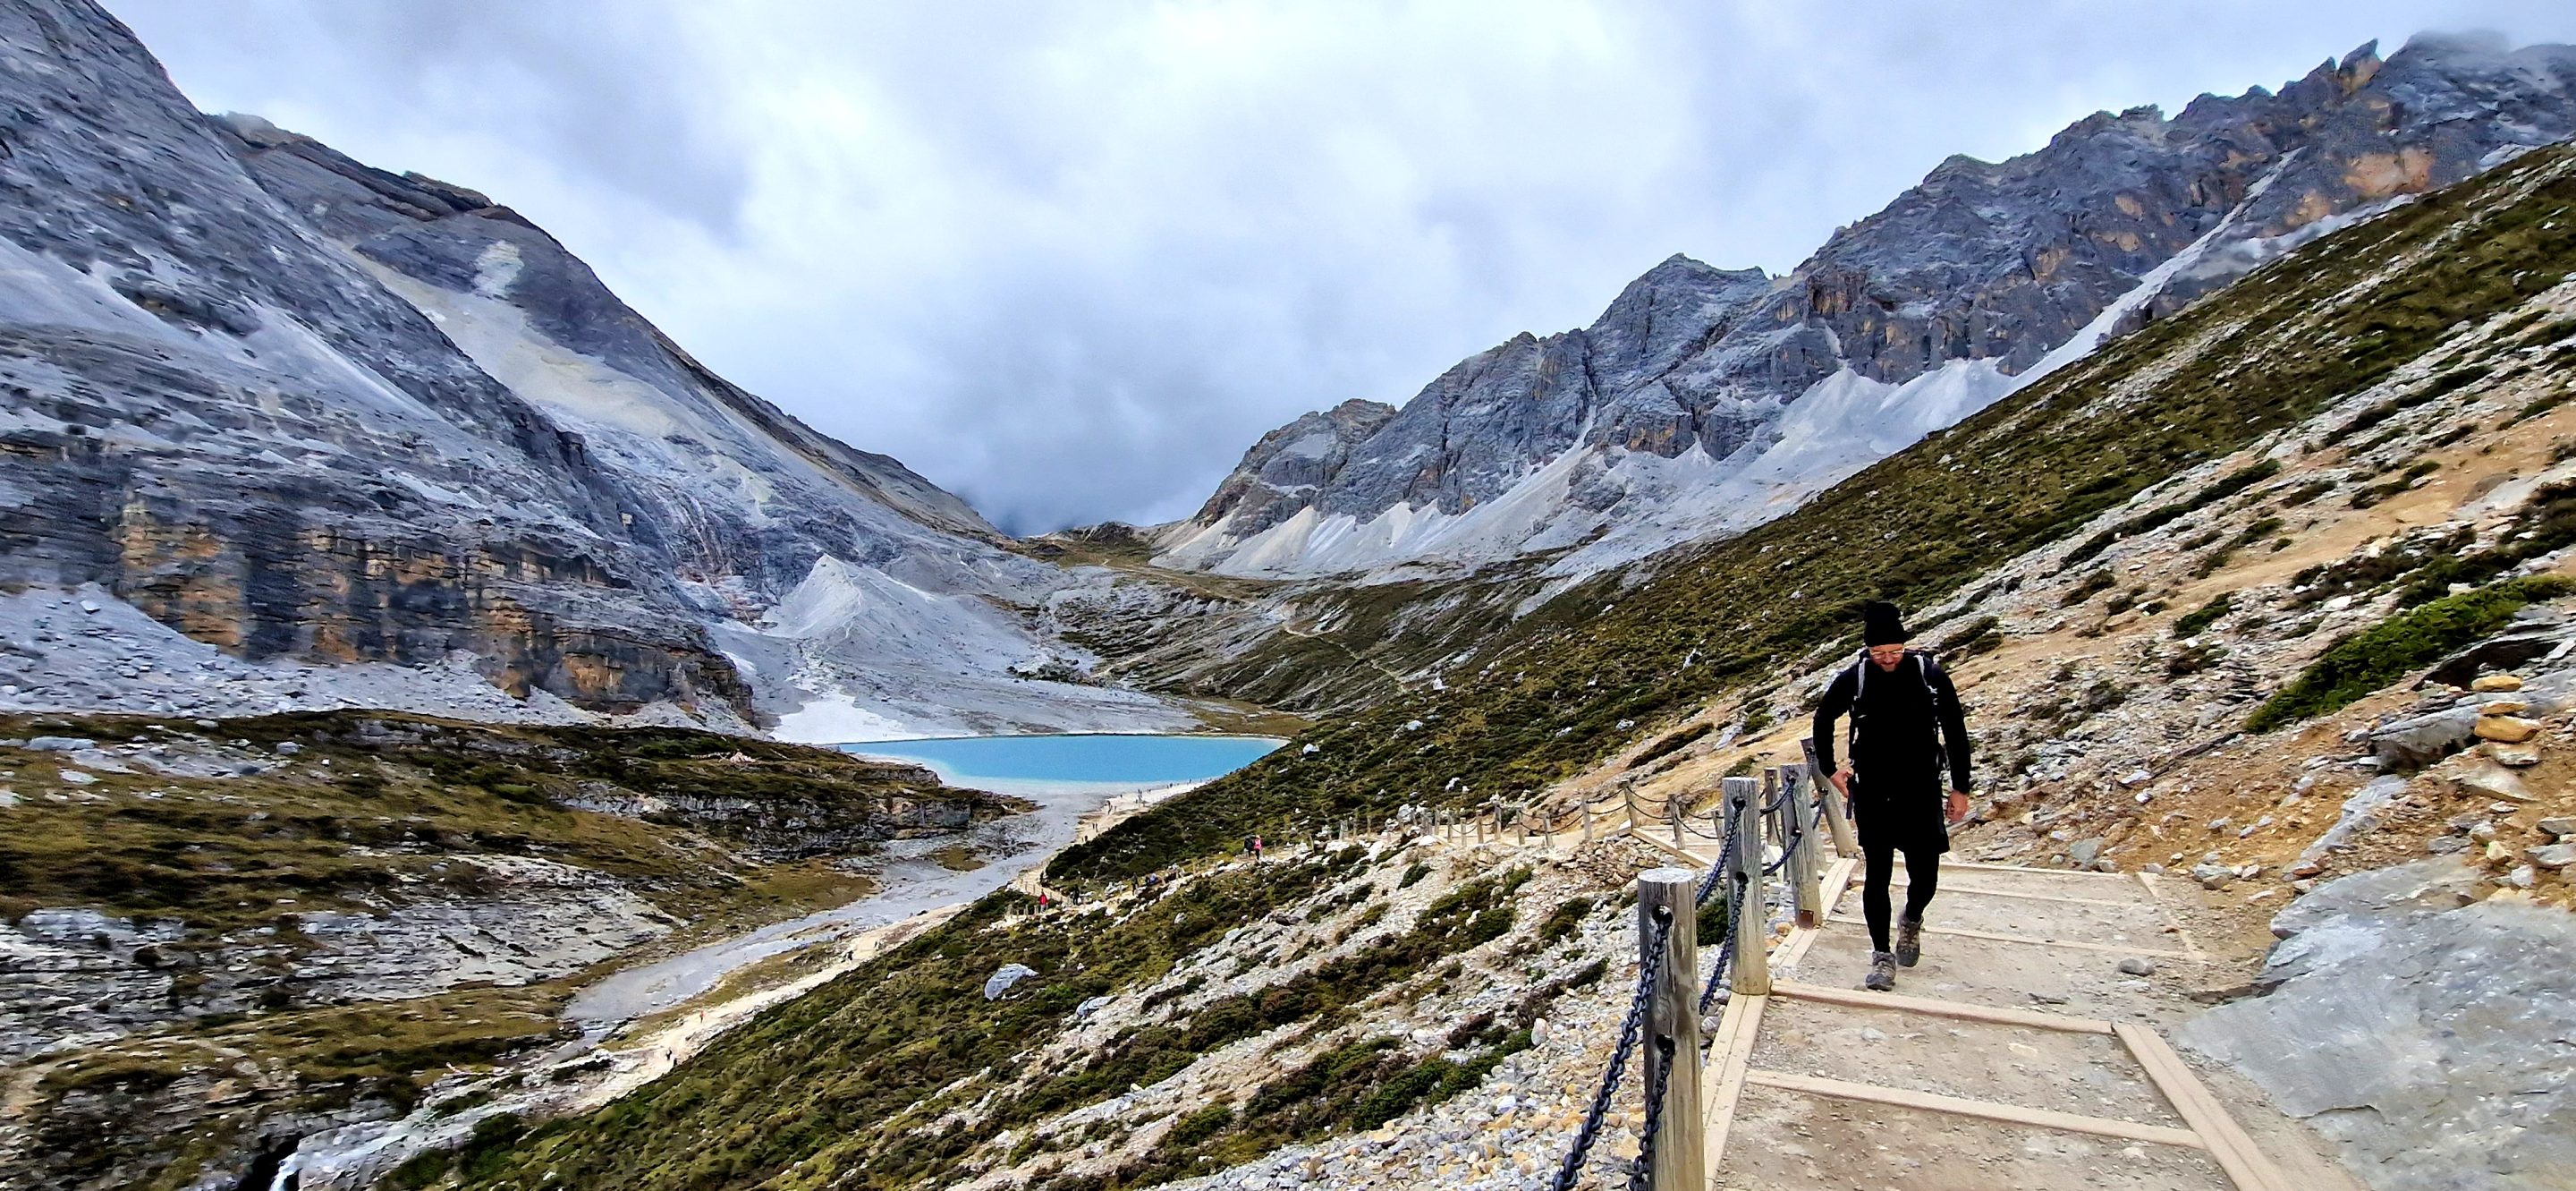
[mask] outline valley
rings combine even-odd
[[[1673,861],[1726,780],[1797,765],[1819,695],[1859,648],[1862,604],[1890,600],[1959,687],[1976,749],[1953,860],[2135,883],[2188,947],[2107,928],[2071,978],[1980,952],[2020,920],[1964,893],[1935,904],[1935,957],[1907,982],[2044,1006],[2087,995],[2166,1035],[2275,1160],[2316,1187],[2535,1190],[2576,1179],[2566,1068],[2576,923],[2576,79],[2576,50],[2442,36],[2352,51],[2279,88],[2088,117],[2008,162],[1953,158],[1784,275],[1666,259],[1580,330],[1510,338],[1395,405],[1350,399],[1265,435],[1191,518],[1013,537],[902,462],[839,442],[707,369],[519,211],[465,186],[378,169],[253,115],[199,113],[129,30],[88,0],[0,2],[0,346],[0,977],[0,1187],[34,1191],[845,1187],[1046,1190],[1547,1187],[1578,1134],[1639,972],[1638,873]],[[2176,1163],[2064,1140],[1980,1151],[1982,1169],[2114,1170],[2121,1186],[2195,1186]],[[1581,1179],[1614,1186],[1651,1142],[1633,1093],[1604,1119]],[[1708,953],[1739,916],[1785,939],[1787,908],[1754,901],[1683,923]],[[1846,938],[1803,962],[1817,985],[1853,986],[1867,957]],[[1939,1164],[1919,1137],[1876,1158],[1891,1181]],[[1824,1159],[1877,1134],[1808,1114]]]

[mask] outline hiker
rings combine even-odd
[[[1263,852],[1263,842],[1261,836],[1255,833],[1250,839],[1250,849],[1256,864],[1262,862]]]
[[[1895,987],[1895,968],[1918,963],[1923,915],[1937,888],[1939,856],[1949,850],[1948,825],[1964,820],[1968,806],[1970,744],[1955,687],[1928,652],[1906,649],[1907,635],[1895,605],[1874,601],[1864,606],[1864,655],[1831,680],[1814,715],[1812,736],[1818,760],[1850,805],[1865,861],[1863,907],[1874,950],[1864,988],[1883,992]],[[1890,891],[1895,853],[1904,853],[1909,887],[1893,947],[1890,940]],[[1847,713],[1851,719],[1849,756],[1835,769],[1834,721]]]

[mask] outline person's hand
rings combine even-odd
[[[1848,797],[1850,792],[1849,785],[1854,775],[1852,769],[1847,765],[1838,769],[1830,775],[1829,779],[1839,792]]]
[[[1953,789],[1948,792],[1946,812],[1946,822],[1954,825],[1964,821],[1968,816],[1970,808],[1969,796],[1963,790]]]

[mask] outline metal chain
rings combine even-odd
[[[1676,1058],[1674,1042],[1670,1037],[1659,1035],[1654,1041],[1661,1061],[1647,1091],[1646,1114],[1640,1131],[1639,1152],[1630,1170],[1629,1191],[1650,1191],[1650,1173],[1656,1141],[1662,1124],[1663,1108]],[[1698,1056],[1694,1054],[1687,1061],[1698,1062]]]
[[[1719,858],[1704,877],[1695,891],[1693,906],[1705,905],[1725,874],[1729,872],[1738,851],[1738,841],[1731,832],[1723,843]]]
[[[1646,1004],[1659,977],[1665,945],[1677,922],[1668,916],[1655,922],[1634,993],[1609,1065],[1551,1185],[1553,1191],[1570,1191],[1579,1182],[1582,1164],[1595,1142],[1638,1040]],[[1645,1117],[1640,1132],[1640,1150],[1629,1171],[1629,1191],[1646,1191],[1656,1141],[1662,1125],[1662,1108],[1675,1058],[1670,1038],[1659,1037],[1654,1041],[1663,1060],[1648,1092]],[[1728,917],[1744,912],[1755,878],[1734,873],[1740,848],[1737,834],[1729,831],[1717,859],[1694,891],[1693,906],[1705,905],[1721,883],[1733,878]],[[1808,816],[1789,815],[1782,856],[1759,870],[1766,877],[1785,867],[1807,834],[1821,825],[1826,810],[1822,798],[1832,796],[1820,791]],[[1729,929],[1719,945],[1717,957],[1698,1000],[1698,1012],[1706,1014],[1731,969],[1736,950],[1737,931]],[[1789,803],[1793,787],[1784,785],[1774,798],[1757,809],[1750,799],[1738,813],[1773,814]]]
[[[1579,1179],[1581,1164],[1595,1140],[1642,1028],[1644,1011],[1661,968],[1664,947],[1674,924],[1670,916],[1655,922],[1651,941],[1641,962],[1638,982],[1607,1071],[1552,1185],[1554,1191],[1570,1191]]]
[[[1734,928],[1734,916],[1742,911],[1747,882],[1740,877],[1734,881],[1732,896],[1728,904],[1729,928],[1721,942],[1716,963],[1707,979],[1697,1004],[1698,1011],[1705,1015],[1714,1000],[1716,993],[1724,982],[1734,956],[1738,934]]]

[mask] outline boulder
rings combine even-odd
[[[2476,738],[2477,708],[2455,707],[2399,719],[2372,730],[2369,736],[2374,756],[2386,765],[2419,767],[2431,764],[2470,745]]]
[[[2537,764],[2541,756],[2539,748],[2534,744],[2507,745],[2491,743],[2486,750],[2488,756],[2500,764],[2512,768],[2528,768]]]
[[[2576,917],[2534,905],[2478,900],[2478,875],[2455,860],[2438,858],[2326,882],[2273,918],[2277,944],[2257,985],[2270,993],[2208,1009],[2176,1031],[2180,1045],[2231,1064],[2262,1087],[2276,1105],[2337,1141],[2352,1168],[2372,1172],[2373,1186],[2429,1190],[2560,1186],[2576,1166],[2576,1138],[2552,1103],[2566,1082],[2565,1039],[2576,1036],[2576,974],[2565,958],[2576,951]]]
[[[2539,722],[2519,716],[2509,715],[2480,715],[2472,730],[2480,738],[2510,744],[2522,743],[2538,735],[2542,727]]]
[[[2347,798],[2340,809],[2338,821],[2305,849],[2291,871],[2293,875],[2305,876],[2320,870],[2325,856],[2350,844],[2351,840],[2379,826],[2381,809],[2406,789],[2406,779],[2395,776],[2383,776],[2366,783]]]
[[[2450,779],[2460,792],[2472,796],[2526,800],[2530,797],[2520,778],[2509,769],[2490,761],[2470,759],[2471,763],[2460,772],[2451,775]]]
[[[1035,970],[1017,963],[1009,963],[996,970],[984,983],[983,994],[988,1001],[997,999],[1021,980],[1037,974]]]

